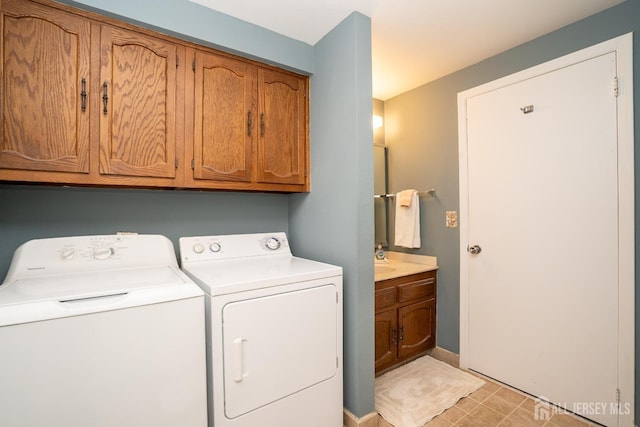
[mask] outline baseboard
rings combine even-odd
[[[454,353],[443,348],[437,346],[430,351],[430,356],[436,359],[444,362],[454,367],[459,368],[460,364],[459,363],[459,354]]]
[[[363,417],[359,418],[346,409],[343,409],[343,421],[344,427],[378,427],[378,414],[374,412],[366,415]]]

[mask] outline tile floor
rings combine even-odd
[[[551,414],[548,420],[539,420],[534,418],[534,399],[527,395],[479,375],[487,384],[467,397],[460,400],[452,407],[430,421],[423,427],[533,427],[537,426],[552,427],[592,427],[597,425],[572,415],[559,413]],[[379,416],[378,427],[394,427]]]

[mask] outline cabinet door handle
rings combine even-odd
[[[107,116],[108,110],[108,86],[106,81],[105,80],[102,86],[103,86],[103,94],[102,98],[103,102],[103,114]]]
[[[392,330],[392,344],[397,344],[397,331],[394,327]]]
[[[81,100],[81,111],[84,112],[86,111],[86,100],[87,96],[86,87],[86,79],[82,77],[81,84],[81,90],[80,94]]]
[[[403,342],[404,340],[404,329],[402,326],[400,329],[400,342]]]
[[[252,124],[253,126],[252,117],[252,112],[250,111],[248,112],[247,127],[247,132],[248,136],[251,136],[252,130]]]
[[[260,126],[261,136],[264,136],[265,132],[265,128],[264,113],[261,113],[260,120]]]

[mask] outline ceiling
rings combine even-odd
[[[190,0],[213,9],[306,43],[314,45],[327,33],[355,10],[371,17],[372,27],[373,98],[385,100],[473,64],[622,2],[621,0],[356,0]]]

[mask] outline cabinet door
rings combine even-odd
[[[397,360],[397,312],[395,308],[387,311],[382,312],[375,315],[375,369],[376,371],[392,365]]]
[[[89,92],[90,36],[90,24],[86,20],[44,6],[17,0],[3,0],[2,5],[2,45],[0,49],[2,89],[0,93],[0,168],[47,171],[75,172],[88,173],[89,165],[89,111],[85,93]]]
[[[305,185],[306,181],[307,155],[307,110],[306,105],[307,79],[271,70],[258,69],[260,115],[259,119],[260,135],[258,145],[257,170],[259,183],[297,184]]]
[[[424,351],[435,345],[435,300],[433,299],[416,303],[398,309],[399,336],[398,351],[398,358],[404,358]]]
[[[254,111],[256,88],[256,68],[249,64],[222,56],[196,51],[195,57],[194,142],[193,152],[194,156],[193,170],[194,178],[223,181],[251,181],[253,160],[252,149],[252,142],[258,130],[256,112]]]
[[[101,29],[101,85],[99,89],[101,98],[100,125],[100,174],[170,178],[175,177],[176,145],[175,119],[176,115],[176,45],[162,40],[106,25]]]

